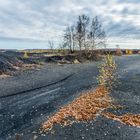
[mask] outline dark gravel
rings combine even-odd
[[[25,72],[21,74],[14,77],[8,79],[0,80],[0,84],[1,88],[0,95],[11,95],[16,92],[20,92],[25,90],[42,86],[53,82],[57,82],[58,83],[48,86],[39,89],[9,97],[0,99],[0,140],[15,140],[15,134],[21,135],[19,140],[34,140],[37,136],[37,140],[79,140],[83,139],[88,140],[140,140],[140,128],[124,125],[119,122],[107,119],[100,116],[94,121],[86,122],[76,123],[71,126],[63,127],[56,125],[54,128],[55,131],[54,134],[49,133],[44,136],[39,134],[38,130],[41,125],[41,123],[45,121],[49,115],[51,115],[55,112],[62,106],[75,98],[79,95],[81,91],[86,90],[97,85],[96,81],[96,77],[98,73],[97,68],[97,63],[86,63],[88,64],[68,65],[61,66],[53,65],[47,65],[39,71],[30,71],[29,73]],[[116,103],[120,104],[124,106],[124,108],[117,110],[108,110],[117,114],[123,114],[128,112],[133,113],[140,113],[140,93],[139,95],[140,87],[139,85],[140,81],[140,73],[139,69],[140,63],[140,56],[136,55],[137,56],[127,56],[117,57],[116,59],[119,65],[118,73],[120,74],[118,78],[121,83],[113,90],[111,94],[115,99]],[[63,81],[62,79],[68,75],[72,75],[69,78]]]

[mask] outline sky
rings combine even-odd
[[[140,0],[0,0],[0,49],[33,49],[40,48],[44,49],[48,48],[48,40],[53,40],[56,48],[62,40],[63,32],[67,26],[72,24],[76,19],[79,15],[84,14],[88,15],[91,17],[98,16],[103,25],[107,35],[107,43],[109,47],[115,47],[117,43],[121,48],[140,48]]]

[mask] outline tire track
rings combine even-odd
[[[75,74],[73,73],[69,75],[68,75],[65,77],[55,82],[53,82],[49,84],[38,87],[26,90],[19,92],[9,95],[5,95],[0,97],[0,99],[7,98],[8,97],[15,96],[20,94],[24,94],[28,92],[30,92],[41,89],[42,88],[43,88],[53,85],[57,84],[64,81],[68,79]]]

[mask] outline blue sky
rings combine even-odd
[[[47,41],[52,39],[55,43],[57,47],[59,43],[60,43],[62,39],[62,35],[64,30],[68,24],[72,24],[75,21],[77,16],[81,14],[86,14],[92,17],[98,15],[103,24],[107,34],[108,38],[108,42],[109,46],[113,47],[117,44],[124,48],[140,48],[140,0],[80,0],[0,0],[0,48],[13,49],[36,48],[43,48],[43,49],[47,48]]]

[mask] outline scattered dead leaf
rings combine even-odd
[[[119,116],[113,114],[108,112],[106,112],[102,114],[107,118],[121,122],[121,123],[133,126],[137,126],[140,127],[140,114],[128,114],[130,113]]]
[[[44,123],[42,128],[44,132],[46,132],[52,129],[53,125],[55,124],[68,125],[73,123],[70,118],[74,119],[76,121],[85,121],[95,119],[95,117],[99,114],[104,110],[111,107],[112,103],[111,102],[111,98],[109,97],[109,93],[107,89],[103,86],[99,86],[95,91],[90,91],[87,93],[82,95],[69,104],[61,108],[58,112],[48,119],[48,121]]]

